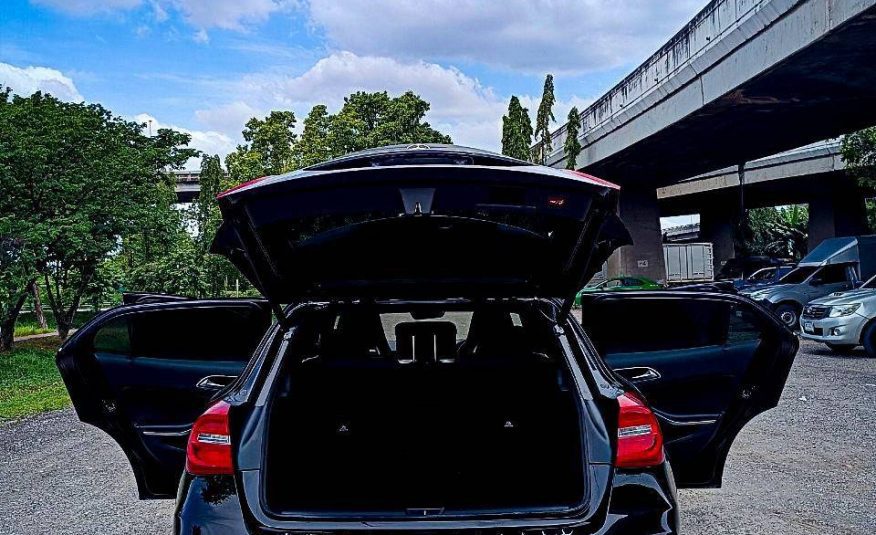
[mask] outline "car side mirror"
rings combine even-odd
[[[864,286],[865,281],[858,280],[853,283],[853,287],[856,288],[860,288]]]
[[[819,277],[817,277],[810,280],[810,285],[815,286],[819,286],[823,284],[823,279]]]

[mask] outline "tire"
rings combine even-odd
[[[789,303],[784,303],[775,308],[775,313],[786,326],[793,330],[799,329],[799,315],[800,307]]]
[[[864,347],[866,355],[871,358],[876,358],[876,322],[873,322],[865,328],[862,337],[862,344]]]
[[[833,352],[837,354],[844,355],[850,354],[856,346],[853,344],[842,344],[826,343],[825,345]]]

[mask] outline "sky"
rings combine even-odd
[[[432,104],[427,120],[457,143],[492,150],[500,148],[501,118],[511,95],[518,95],[534,116],[546,72],[554,74],[558,102],[554,111],[560,125],[572,105],[583,107],[609,89],[673,35],[705,4],[705,0],[330,0],[3,0],[0,6],[0,83],[23,95],[39,89],[66,100],[99,102],[115,113],[160,127],[169,126],[191,133],[194,147],[224,156],[240,142],[243,123],[252,116],[262,116],[274,109],[292,109],[301,121],[315,103],[326,103],[331,111],[338,109],[344,96],[358,90],[386,90],[395,95],[412,89]]]

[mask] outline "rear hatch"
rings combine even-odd
[[[370,151],[288,174],[262,178],[219,195],[224,222],[213,245],[213,250],[227,257],[275,304],[334,298],[436,298],[490,296],[571,298],[616,247],[629,242],[629,235],[615,215],[618,187],[585,174],[533,165],[497,155],[449,146],[428,147],[420,145],[410,148],[392,148]]]
[[[218,196],[224,221],[212,249],[230,259],[274,305],[314,301],[375,302],[499,298],[563,298],[569,308],[576,292],[616,247],[629,243],[629,235],[616,216],[618,187],[585,174],[537,166],[493,154],[446,146],[420,146],[369,151],[285,175],[261,178]],[[578,471],[585,479],[572,479],[568,491],[532,504],[515,495],[477,510],[467,504],[449,504],[429,494],[433,489],[422,486],[420,498],[407,504],[388,502],[393,496],[367,495],[380,503],[371,512],[361,504],[307,503],[308,492],[299,495],[265,482],[265,453],[272,436],[274,453],[295,439],[272,432],[267,414],[273,394],[258,396],[252,415],[240,429],[246,436],[236,457],[243,493],[257,524],[272,530],[410,529],[464,527],[493,528],[583,526],[603,514],[609,470],[608,460],[587,458],[587,445],[565,440],[568,449],[580,452]],[[363,483],[367,459],[359,459],[350,470],[334,475],[366,487],[386,483],[371,472]],[[437,428],[420,423],[401,427],[434,439]],[[308,466],[298,457],[286,467],[277,464],[278,472],[299,473]],[[377,373],[369,362],[368,372],[377,375],[376,381],[393,381],[401,375]],[[394,387],[413,396],[423,393],[404,381]],[[285,407],[290,418],[298,417],[297,408],[308,405],[292,401]],[[438,467],[413,465],[409,469],[440,473]],[[345,433],[344,420],[326,433]],[[356,385],[366,372],[349,373]],[[405,470],[396,470],[397,481],[405,481]],[[348,492],[332,494],[337,501],[350,496]],[[442,388],[449,397],[462,389]],[[390,426],[382,418],[371,427]],[[280,485],[294,485],[288,476]],[[402,442],[395,448],[416,447]],[[394,458],[390,449],[383,458]]]

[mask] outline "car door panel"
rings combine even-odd
[[[99,353],[95,356],[116,398],[126,407],[128,416],[140,426],[190,424],[202,411],[203,401],[211,397],[217,390],[198,388],[198,383],[204,378],[211,375],[221,375],[234,376],[239,375],[245,365],[244,361],[209,361],[142,357],[134,358],[127,356]]]
[[[679,487],[700,486],[720,486],[724,461],[735,436],[752,417],[776,405],[797,349],[797,339],[767,311],[748,299],[736,295],[693,292],[660,291],[619,294],[592,294],[582,304],[582,324],[606,363],[645,398],[661,422],[667,454]],[[640,370],[653,370],[647,375]]]
[[[728,392],[734,391],[747,364],[744,359],[733,358],[723,346],[706,346],[708,347],[658,351],[651,353],[611,353],[603,355],[606,361],[614,370],[639,366],[652,369],[661,377],[642,381],[632,380],[635,385],[647,395],[665,400],[660,409],[668,415],[677,415],[682,418],[687,407],[687,401],[671,394],[681,389],[700,400],[701,414],[718,414],[728,402]],[[727,364],[734,364],[729,369]]]
[[[193,422],[203,411],[221,387],[241,372],[270,325],[270,310],[265,302],[254,300],[150,300],[122,306],[103,314],[78,331],[58,352],[57,362],[80,420],[98,427],[112,436],[127,454],[135,474],[141,498],[173,497],[184,464],[187,436]],[[217,384],[205,383],[204,378],[221,378]]]

